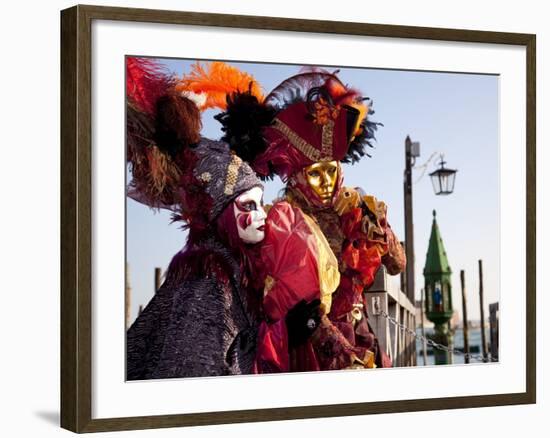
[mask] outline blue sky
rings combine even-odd
[[[356,88],[374,101],[372,119],[384,124],[377,133],[376,148],[370,151],[372,158],[366,157],[354,166],[344,165],[344,185],[358,186],[387,203],[389,221],[400,239],[404,239],[403,187],[404,155],[404,142],[407,135],[421,144],[421,153],[413,173],[413,189],[416,289],[417,299],[424,282],[422,274],[432,222],[432,210],[437,210],[437,219],[453,274],[453,307],[461,313],[460,283],[459,274],[461,269],[465,270],[469,318],[479,319],[478,282],[478,260],[483,259],[485,305],[499,300],[499,154],[498,131],[499,84],[497,76],[458,73],[346,68],[339,67],[342,81]],[[165,270],[171,258],[185,243],[186,235],[177,224],[170,224],[169,212],[156,212],[128,198],[127,203],[127,253],[132,291],[132,319],[136,317],[139,304],[146,305],[153,295],[155,266]],[[286,78],[298,72],[302,66],[274,64],[230,63],[254,75],[267,93]],[[435,170],[437,160],[432,158],[423,177],[421,166],[435,153],[444,153],[448,168],[458,169],[454,194],[435,197],[428,173]],[[203,136],[218,139],[221,135],[220,124],[212,118],[218,111],[210,110],[203,113]],[[177,75],[188,72],[193,61],[169,59],[161,61]],[[283,186],[277,179],[266,184],[264,200],[269,203]]]

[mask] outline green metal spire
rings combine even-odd
[[[433,220],[431,232],[424,271],[424,275],[443,274],[449,274],[452,272],[448,262],[447,256],[436,220],[436,211],[433,209]]]
[[[436,213],[434,209],[433,214],[433,221],[424,270],[426,305],[426,315],[428,319],[434,323],[434,333],[430,338],[436,342],[445,346],[452,346],[452,334],[449,328],[448,323],[453,314],[452,297],[451,272],[446,253],[436,220]],[[445,351],[434,349],[435,364],[448,364],[452,363],[452,354]]]

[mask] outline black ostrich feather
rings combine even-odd
[[[227,97],[227,106],[226,111],[214,116],[221,123],[224,134],[221,139],[229,144],[230,149],[234,151],[242,160],[252,163],[257,156],[266,150],[267,145],[262,133],[262,129],[272,124],[277,110],[258,101],[257,97],[248,92],[243,93],[235,93]]]
[[[354,164],[360,160],[365,155],[370,158],[372,156],[367,152],[367,148],[374,148],[374,143],[376,140],[375,134],[379,126],[385,126],[381,123],[372,121],[366,119],[362,121],[360,127],[362,128],[360,133],[351,141],[347,153],[341,162]],[[371,108],[368,113],[369,116],[375,113]]]

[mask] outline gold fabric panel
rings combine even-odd
[[[338,262],[325,237],[318,225],[309,215],[304,214],[305,219],[316,240],[318,251],[318,257],[317,261],[320,293],[320,300],[326,315],[330,312],[332,301],[332,295],[337,288],[340,282],[340,273],[338,267]]]
[[[242,164],[242,161],[237,155],[233,154],[230,162],[227,169],[227,174],[225,184],[224,195],[232,195],[237,181],[239,169]]]

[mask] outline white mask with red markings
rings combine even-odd
[[[259,187],[255,187],[243,193],[236,198],[233,205],[239,238],[246,243],[257,243],[263,240],[265,235],[265,220],[267,216],[262,205],[263,190]]]

